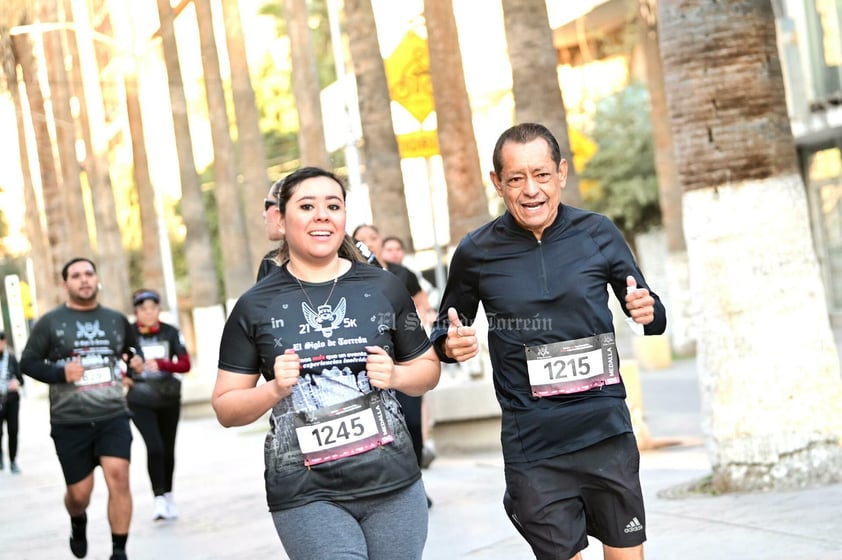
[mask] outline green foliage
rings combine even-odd
[[[661,216],[658,197],[658,185],[655,164],[649,105],[646,88],[638,83],[633,83],[623,90],[598,102],[592,137],[599,149],[580,174],[581,179],[591,182],[596,186],[583,192],[584,202],[587,207],[610,217],[630,241],[636,235],[661,224]]]
[[[336,73],[332,53],[332,47],[328,14],[326,0],[308,0],[308,24],[320,83],[323,88],[336,80]],[[263,4],[258,13],[261,15],[272,16],[276,23],[276,33],[279,38],[288,36],[284,14],[283,2],[274,1]]]

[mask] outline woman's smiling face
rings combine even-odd
[[[296,186],[286,205],[285,212],[281,217],[280,224],[291,255],[307,260],[319,260],[328,257],[335,257],[345,236],[346,210],[342,187],[329,177],[314,177],[305,180]]]

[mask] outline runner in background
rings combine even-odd
[[[154,290],[142,289],[135,292],[132,299],[136,320],[132,326],[141,346],[145,359],[143,372],[128,380],[127,402],[132,412],[132,420],[143,438],[147,451],[147,468],[154,498],[153,520],[177,519],[178,515],[173,493],[176,437],[181,408],[181,381],[178,375],[190,372],[191,362],[181,333],[176,326],[160,321],[160,295]]]

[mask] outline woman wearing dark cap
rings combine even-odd
[[[137,333],[145,360],[143,373],[127,381],[130,388],[127,395],[128,404],[133,414],[133,420],[143,438],[147,448],[147,468],[155,498],[153,520],[175,519],[179,516],[172,495],[175,459],[174,455],[177,427],[180,417],[181,395],[181,381],[175,374],[187,373],[191,367],[190,357],[185,347],[182,334],[177,327],[160,321],[160,297],[157,292],[142,288],[133,294],[133,303],[136,319],[133,328]]]

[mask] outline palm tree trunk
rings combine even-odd
[[[773,9],[769,0],[732,0],[726,3],[703,0],[662,0],[658,2],[658,19],[666,89],[680,181],[683,187],[684,227],[694,297],[702,302],[697,356],[714,488],[721,491],[787,489],[842,480],[842,384],[839,361],[827,311],[825,294],[810,231],[806,197],[786,108]]]
[[[67,42],[71,63],[72,84],[77,88],[75,95],[79,102],[79,123],[85,147],[85,159],[84,166],[90,189],[95,221],[97,260],[108,265],[99,267],[99,275],[104,286],[99,298],[103,304],[126,313],[130,313],[132,305],[127,296],[130,292],[127,261],[116,213],[116,204],[109,169],[105,117],[101,92],[99,88],[99,70],[94,51],[93,39],[90,30],[86,3],[75,0],[73,7],[70,0],[65,0],[65,13],[68,20],[77,22],[76,33],[68,34]]]
[[[222,6],[227,50],[231,74],[231,83],[236,121],[238,154],[243,181],[240,187],[245,210],[247,231],[252,261],[252,277],[256,275],[260,257],[266,252],[268,243],[261,217],[262,201],[271,183],[267,171],[267,165],[264,146],[259,124],[259,117],[250,76],[238,0],[222,0]]]
[[[43,309],[48,309],[62,301],[63,295],[60,273],[62,267],[72,253],[69,241],[69,229],[66,211],[58,184],[58,175],[47,121],[45,104],[38,76],[38,69],[33,54],[33,47],[28,35],[21,34],[12,36],[12,41],[15,57],[22,71],[37,151],[42,198],[44,206],[45,228],[52,261],[51,271],[52,275],[45,278],[43,283],[36,288],[51,304]]]
[[[191,292],[191,302],[194,307],[210,307],[219,303],[219,293],[210,236],[206,220],[203,198],[193,158],[193,150],[189,127],[187,107],[173,26],[173,12],[168,0],[157,0],[164,59],[167,71],[181,182],[181,212],[186,228],[186,237],[185,246]]]
[[[451,0],[424,0],[424,11],[428,36],[428,45],[430,56],[430,70],[437,120],[438,139],[447,187],[451,245],[455,246],[466,234],[489,220],[488,201],[484,185],[472,119],[472,113],[465,83],[459,40]]]
[[[349,38],[350,51],[357,83],[360,117],[363,140],[364,178],[368,185],[373,220],[381,232],[407,240],[412,239],[406,202],[400,156],[392,122],[390,99],[383,60],[381,55],[374,16],[370,0],[348,0],[344,3],[346,27]]]
[[[581,206],[582,202],[579,187],[579,180],[574,166],[566,119],[566,111],[558,76],[558,57],[553,42],[545,0],[503,0],[504,21],[509,55],[511,61],[516,122],[539,122],[553,132],[568,163],[567,183],[562,195],[563,203],[574,206]]]
[[[638,30],[646,68],[646,82],[650,100],[652,131],[655,155],[655,165],[659,188],[659,202],[667,247],[667,294],[659,294],[667,299],[670,312],[670,341],[674,352],[679,355],[691,355],[695,353],[695,319],[698,315],[695,301],[689,288],[689,274],[681,205],[683,192],[679,181],[674,152],[672,132],[667,105],[658,35],[655,0],[639,0]]]
[[[223,273],[227,300],[235,300],[254,283],[253,264],[261,255],[252,256],[248,247],[242,200],[237,186],[233,144],[231,140],[229,123],[216,43],[214,36],[212,15],[209,0],[194,0],[201,46],[205,88],[209,112],[214,158],[215,195],[219,217],[218,224],[223,263]]]
[[[93,256],[80,176],[81,169],[76,154],[76,133],[70,103],[69,76],[65,66],[65,53],[62,44],[62,30],[46,30],[43,34],[46,67],[55,132],[55,143],[59,158],[62,182],[61,188],[63,201],[67,206],[67,217],[69,221],[69,231],[70,247],[74,256]],[[59,12],[57,4],[51,0],[37,0],[40,22],[59,22]]]
[[[298,115],[299,126],[298,141],[302,166],[310,165],[330,169],[330,161],[326,150],[320,98],[320,86],[315,57],[308,22],[309,16],[306,0],[284,0],[284,8],[287,31],[289,37],[292,61],[292,84]]]
[[[122,59],[121,71],[125,94],[126,120],[132,155],[132,169],[138,206],[141,250],[140,267],[141,278],[134,279],[141,286],[158,290],[162,298],[162,308],[175,311],[178,307],[173,287],[167,285],[167,269],[172,266],[169,239],[162,239],[167,233],[164,217],[158,203],[156,191],[151,179],[138,86],[138,57],[132,53],[137,52],[134,33],[131,26],[132,15],[128,4],[110,5],[109,17],[112,25],[112,35],[119,51],[126,54]]]
[[[141,106],[139,101],[137,77],[133,69],[124,73],[127,118],[132,148],[133,170],[140,214],[142,262],[142,286],[159,287],[162,298],[162,307],[169,309],[177,309],[177,302],[169,301],[169,295],[162,289],[165,285],[164,266],[161,248],[161,234],[167,230],[163,227],[164,218],[158,212],[157,196],[151,180],[143,126]]]
[[[38,271],[40,277],[48,280],[53,278],[54,274],[50,248],[47,242],[42,220],[43,212],[39,206],[29,166],[29,155],[25,130],[24,110],[20,94],[12,43],[7,30],[0,30],[2,41],[0,47],[7,84],[15,110],[19,152],[18,153],[22,172],[25,214],[25,230],[30,246],[29,253],[34,269]],[[51,309],[55,303],[49,299],[50,290],[43,286],[40,290],[36,285],[35,290],[37,310]],[[35,279],[29,279],[30,283]]]

